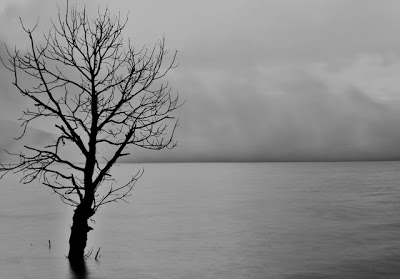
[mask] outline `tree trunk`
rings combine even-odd
[[[87,235],[89,231],[93,229],[88,224],[88,219],[94,214],[90,208],[86,209],[80,204],[76,209],[73,216],[73,223],[71,229],[71,233],[70,237],[69,242],[70,247],[68,257],[71,262],[80,262],[84,260],[84,255],[85,255],[84,251],[87,243]]]

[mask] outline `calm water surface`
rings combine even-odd
[[[90,257],[87,262],[88,278],[161,278],[165,279],[192,278],[251,278],[400,278],[400,162],[380,162],[350,163],[288,163],[142,164],[123,164],[113,173],[122,181],[141,167],[145,167],[145,174],[138,183],[129,203],[116,203],[103,207],[95,217],[94,230],[89,233],[89,248],[101,249],[99,262]],[[65,205],[48,189],[37,184],[20,185],[17,177],[9,177],[0,181],[0,278],[75,278],[65,258],[73,209]],[[48,239],[52,245],[48,249]]]

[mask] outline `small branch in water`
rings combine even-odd
[[[93,251],[94,248],[92,248],[83,256],[86,258],[88,258],[92,255]]]
[[[95,257],[96,262],[99,256],[99,253],[101,248],[100,246],[95,256]]]

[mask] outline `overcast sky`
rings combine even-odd
[[[181,124],[176,135],[179,144],[175,150],[164,152],[135,152],[134,161],[199,160],[228,161],[318,160],[400,159],[400,0],[380,0],[204,0],[200,1],[180,0],[153,0],[143,1],[113,0],[108,3],[113,12],[130,12],[126,33],[139,46],[144,44],[153,45],[159,37],[166,36],[168,49],[178,49],[180,66],[167,76],[171,85],[187,102],[179,113]],[[38,0],[0,0],[0,39],[8,44],[23,46],[27,43],[18,21],[19,15],[27,24],[33,23],[40,17],[39,30],[46,30],[49,18],[55,16],[57,1],[62,8],[64,1]],[[16,120],[25,105],[10,84],[10,74],[2,69],[0,79],[0,115],[2,119]],[[104,6],[108,1],[86,1],[88,7],[94,8],[99,4]],[[6,131],[15,132],[2,120],[0,135]],[[4,146],[10,145],[5,136],[0,136],[0,142]],[[47,129],[38,125],[38,129]]]

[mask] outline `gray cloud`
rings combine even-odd
[[[143,1],[133,6],[130,1],[116,0],[111,7],[114,11],[130,9],[130,20],[126,32],[138,42],[151,44],[165,33],[169,47],[180,49],[180,67],[166,76],[187,102],[179,114],[181,123],[176,135],[180,145],[176,150],[156,152],[133,150],[132,161],[203,160],[339,160],[377,159],[400,159],[400,137],[398,120],[400,116],[400,84],[396,81],[400,71],[399,54],[400,40],[397,34],[400,19],[396,13],[400,5],[398,1],[323,1],[307,0],[299,2],[289,1],[225,1],[217,4],[213,1],[191,4],[187,1]],[[38,0],[19,5],[10,5],[3,12],[1,19],[0,38],[8,43],[24,46],[23,34],[18,25],[18,16],[22,16],[27,23],[34,23],[40,15],[40,30],[46,30],[48,16],[55,16],[56,6],[52,1]],[[0,81],[2,118],[14,119],[26,103],[16,96],[9,85],[9,76],[1,74]],[[48,129],[39,123],[36,129]],[[90,2],[92,6],[96,6],[96,2]],[[148,20],[150,12],[152,20]]]
[[[201,73],[196,76],[185,76],[176,82],[181,90],[187,93],[188,102],[182,112],[182,123],[178,136],[183,139],[177,154],[186,160],[197,158],[204,160],[332,160],[398,159],[400,155],[398,144],[400,137],[400,131],[398,121],[400,114],[399,106],[388,102],[384,102],[363,91],[356,82],[352,83],[348,81],[343,84],[338,80],[334,83],[314,74],[278,71],[275,75],[265,76],[254,72],[253,80],[241,80],[241,75],[229,75],[222,72],[221,76],[211,79],[203,75],[214,75],[209,72]]]

